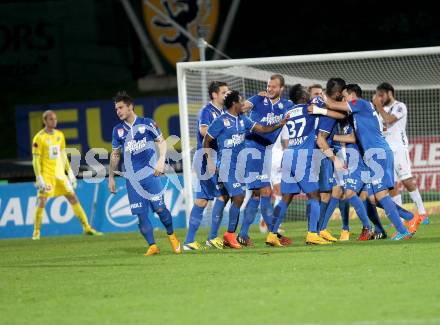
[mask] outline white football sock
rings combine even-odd
[[[426,214],[426,211],[421,197],[420,193],[418,189],[414,190],[416,191],[410,192],[409,193],[409,194],[414,203],[416,204],[417,208],[419,214]]]
[[[402,199],[401,194],[399,194],[397,195],[392,197],[392,199],[397,205],[402,206]]]

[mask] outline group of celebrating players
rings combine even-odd
[[[429,222],[421,197],[411,173],[406,132],[407,110],[405,104],[394,99],[394,88],[388,83],[379,84],[372,103],[362,98],[362,90],[358,84],[346,84],[342,78],[329,78],[324,93],[321,85],[312,85],[306,88],[298,83],[289,89],[289,100],[282,97],[285,86],[284,76],[275,73],[268,81],[266,90],[244,101],[238,91],[229,89],[226,83],[218,81],[211,82],[208,90],[211,101],[198,112],[197,150],[194,156],[193,168],[196,173],[195,198],[189,221],[189,228],[183,246],[174,233],[171,213],[164,203],[164,186],[158,177],[164,173],[167,147],[159,128],[153,120],[136,116],[132,99],[123,91],[114,98],[116,112],[121,122],[114,127],[109,172],[109,190],[115,192],[115,177],[122,156],[131,212],[139,217],[139,229],[149,245],[146,256],[158,254],[159,250],[155,242],[152,225],[148,215],[151,210],[155,212],[165,227],[173,252],[180,253],[184,250],[200,250],[209,247],[222,249],[226,246],[235,249],[253,245],[248,231],[259,209],[269,232],[265,241],[266,245],[278,247],[291,245],[292,240],[280,234],[279,230],[294,195],[304,193],[307,198],[308,231],[305,240],[307,244],[327,245],[338,241],[327,228],[328,221],[338,205],[341,212],[342,228],[339,241],[349,240],[349,205],[353,207],[362,223],[363,228],[357,240],[385,239],[387,236],[377,212],[379,206],[397,230],[389,239],[398,240],[411,239],[420,224]],[[64,149],[64,138],[56,126],[56,114],[49,110],[43,117],[45,128],[35,137],[33,145],[34,167],[37,178],[39,203],[36,213],[33,239],[40,239],[40,226],[45,202],[49,196],[66,195],[83,224],[85,234],[101,234],[88,225],[86,217],[69,184],[75,183]],[[209,200],[213,200],[211,228],[205,246],[194,239]],[[419,211],[414,214],[401,207],[401,199],[394,181],[395,174],[408,190]],[[228,228],[221,239],[218,234],[225,207],[230,200]],[[236,234],[241,208],[245,200],[246,188],[252,192],[245,206],[240,232]],[[53,164],[52,171],[44,167],[46,176],[42,176],[42,157]]]
[[[288,246],[292,241],[278,232],[294,195],[304,193],[307,197],[307,207],[308,231],[305,240],[307,244],[326,245],[338,241],[327,229],[328,221],[339,203],[343,224],[339,241],[349,240],[348,212],[351,204],[364,226],[357,240],[386,239],[387,235],[377,212],[377,207],[382,208],[396,229],[390,239],[399,240],[411,238],[421,222],[428,222],[422,199],[411,174],[406,133],[406,106],[394,99],[394,89],[389,83],[383,83],[379,85],[372,103],[362,98],[362,90],[358,84],[346,84],[342,78],[332,78],[328,80],[324,94],[321,85],[311,85],[307,89],[299,84],[292,86],[289,92],[290,101],[281,97],[285,86],[283,77],[275,73],[268,82],[267,90],[244,101],[236,90],[229,90],[227,83],[215,81],[210,84],[209,93],[211,100],[199,113],[197,151],[194,157],[194,168],[198,177],[195,195],[195,202],[191,212],[188,231],[184,245],[184,250],[197,250],[205,248],[194,239],[208,201],[214,199],[211,229],[205,245],[221,249],[225,246],[236,248],[253,245],[249,235],[249,226],[253,223],[259,209],[269,231],[265,243],[271,246]],[[394,191],[391,198],[389,191],[395,188],[394,174],[404,183],[417,206],[419,212],[414,214],[401,207],[400,195]],[[227,200],[231,200],[227,232],[220,239],[218,231]],[[244,215],[240,231],[236,233],[240,212],[245,196],[245,187],[252,192],[244,210]],[[272,206],[273,193],[281,195]]]

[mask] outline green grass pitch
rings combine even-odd
[[[270,248],[263,246],[264,237],[254,226],[252,235],[257,247],[238,250],[191,252],[173,256],[163,231],[155,232],[161,255],[144,258],[145,245],[140,233],[110,234],[99,238],[76,236],[43,238],[38,243],[28,239],[0,240],[0,324],[360,324],[440,324],[440,216],[432,216],[430,226],[421,226],[414,239],[402,242],[382,241],[337,243],[330,246],[304,246],[305,222],[286,223],[287,233],[295,238],[293,248]],[[359,233],[359,223],[352,222],[353,237]],[[329,227],[338,235],[339,222],[332,222]],[[203,228],[197,236],[201,242],[207,234]],[[185,231],[178,231],[181,240]]]

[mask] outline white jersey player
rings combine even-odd
[[[381,107],[376,107],[382,119],[383,125],[383,134],[394,154],[394,172],[395,178],[403,183],[417,207],[418,212],[422,217],[422,223],[429,223],[424,205],[422,199],[411,171],[411,165],[408,148],[408,140],[406,132],[407,118],[407,107],[403,102],[397,101],[394,97],[394,87],[390,84],[385,82],[377,86],[376,95],[380,100],[383,106]],[[390,192],[393,199],[397,204],[402,205],[402,200],[397,187],[397,182],[394,190]]]
[[[272,161],[271,178],[271,182],[275,199],[277,200],[281,199],[280,189],[281,179],[281,164],[283,155],[283,151],[287,148],[288,144],[289,136],[288,130],[286,126],[284,126],[281,132],[273,146],[272,151]]]

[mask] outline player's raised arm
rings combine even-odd
[[[388,113],[385,111],[383,103],[381,99],[376,95],[374,95],[372,101],[375,108],[378,113],[379,113],[386,124],[391,124],[397,121],[398,119],[398,117],[393,114]]]
[[[334,135],[333,140],[337,142],[350,143],[356,143],[356,137],[354,133],[355,132],[353,132],[349,134],[339,135],[338,134]]]
[[[310,114],[317,115],[321,115],[328,116],[335,119],[340,120],[346,118],[347,116],[346,114],[336,111],[318,107],[317,106],[312,104],[313,105],[308,106],[308,113]]]
[[[254,107],[254,99],[258,96],[264,97],[267,95],[267,91],[260,91],[257,95],[252,97],[248,99],[243,102],[242,111],[244,113],[246,113]]]
[[[254,132],[265,133],[269,133],[275,130],[284,126],[287,122],[290,116],[286,115],[283,120],[282,120],[277,124],[270,126],[265,126],[261,124],[254,122],[253,122],[250,120],[252,124],[252,126],[250,130]]]
[[[246,113],[250,110],[252,109],[253,105],[250,101],[246,100],[243,103],[243,108],[242,108],[244,113]]]
[[[328,109],[333,111],[346,112],[350,112],[350,109],[348,103],[344,101],[337,101],[327,97],[325,100],[325,104],[327,108]]]

